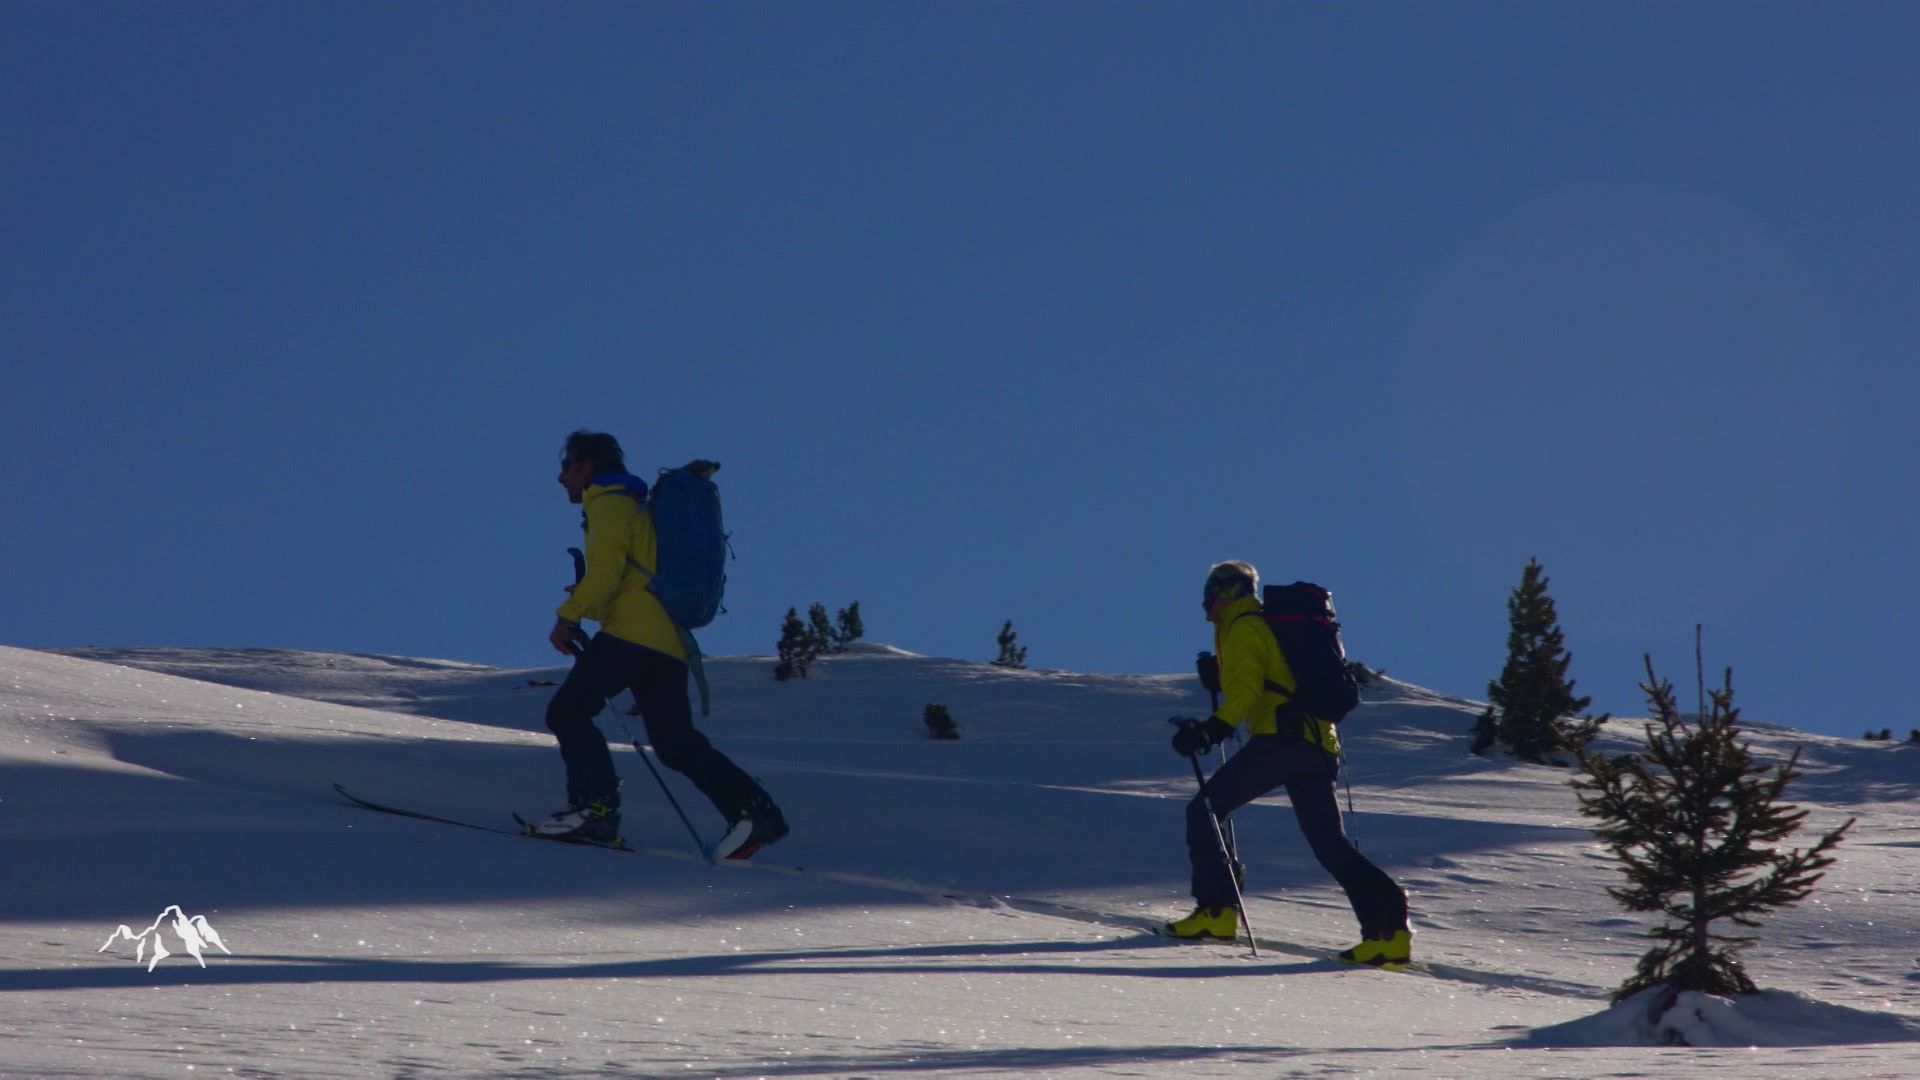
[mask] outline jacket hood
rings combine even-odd
[[[1242,616],[1263,611],[1262,600],[1256,595],[1250,595],[1236,600],[1223,609],[1219,618],[1214,625],[1214,633],[1216,645],[1216,653],[1224,651],[1224,643],[1230,629]]]
[[[1258,595],[1249,595],[1235,600],[1222,611],[1219,623],[1224,626],[1236,620],[1241,616],[1249,613],[1263,611],[1263,605],[1261,599]]]
[[[594,476],[591,482],[593,486],[610,488],[623,487],[636,500],[646,500],[649,489],[647,484],[638,477],[626,472],[609,472]]]

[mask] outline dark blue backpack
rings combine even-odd
[[[1296,686],[1288,701],[1277,709],[1277,719],[1312,716],[1337,723],[1360,704],[1359,685],[1349,667],[1332,605],[1330,591],[1313,583],[1297,581],[1287,586],[1270,585],[1263,588],[1261,617],[1271,631],[1295,678]],[[1285,689],[1269,683],[1268,690],[1284,693]]]

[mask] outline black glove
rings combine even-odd
[[[1196,664],[1197,672],[1203,688],[1213,693],[1220,692],[1220,672],[1216,656],[1210,652],[1203,652],[1198,653]]]
[[[1210,717],[1203,722],[1191,719],[1182,719],[1172,739],[1172,748],[1183,757],[1193,757],[1224,741],[1233,734],[1233,726],[1215,717]]]

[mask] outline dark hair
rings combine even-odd
[[[585,460],[593,463],[595,475],[613,472],[625,473],[626,469],[623,451],[615,438],[609,434],[581,429],[574,431],[568,436],[563,449],[563,460]]]

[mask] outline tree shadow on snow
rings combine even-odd
[[[1123,1075],[1140,1075],[1158,1066],[1163,1073],[1175,1073],[1180,1065],[1213,1062],[1269,1068],[1281,1060],[1299,1056],[1324,1056],[1329,1052],[1323,1048],[1249,1045],[1210,1046],[1188,1045],[1124,1046],[1087,1045],[1052,1047],[990,1047],[967,1049],[908,1045],[892,1047],[865,1054],[836,1053],[808,1055],[713,1069],[703,1062],[704,1075],[718,1078],[760,1076],[866,1076],[896,1073],[931,1073],[952,1072],[997,1075],[1050,1075],[1057,1070],[1084,1068],[1108,1070],[1130,1067]]]
[[[0,993],[103,989],[174,985],[214,986],[339,983],[402,983],[465,984],[546,980],[679,979],[741,976],[906,975],[1059,975],[1113,979],[1196,979],[1328,975],[1355,970],[1330,960],[1308,960],[1148,964],[1087,962],[1105,955],[1137,958],[1143,948],[1190,954],[1195,946],[1156,939],[1123,937],[1116,940],[977,942],[931,945],[724,952],[705,955],[569,962],[480,959],[401,959],[267,955],[209,956],[205,969],[182,963],[163,964],[150,972],[122,957],[84,966],[58,969],[0,968]]]

